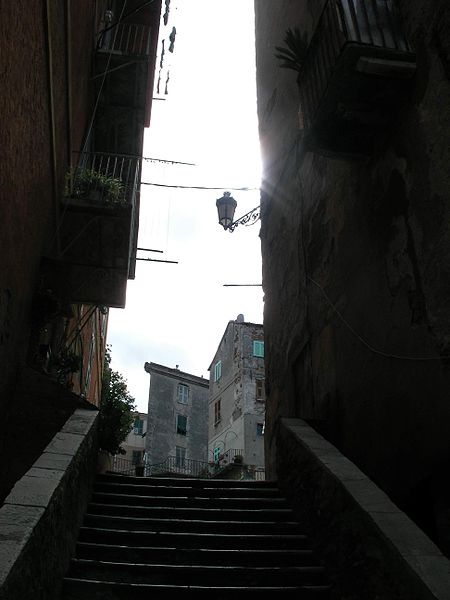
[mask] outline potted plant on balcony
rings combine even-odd
[[[66,189],[65,193],[66,197],[97,203],[116,206],[120,206],[125,204],[124,193],[125,189],[120,179],[108,175],[92,169],[85,168],[69,172],[66,177]]]
[[[298,28],[293,29],[289,28],[286,32],[284,40],[286,47],[275,46],[276,52],[275,57],[284,62],[279,66],[299,72],[302,68],[308,46],[307,41],[306,34],[302,34]],[[299,75],[297,78],[297,82],[299,82]]]
[[[57,382],[67,386],[68,388],[72,387],[71,376],[75,373],[79,372],[82,364],[82,360],[81,356],[66,348],[56,354],[52,354],[50,360],[50,368],[53,375]]]

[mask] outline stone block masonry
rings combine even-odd
[[[357,467],[304,421],[297,419],[282,419],[279,426],[280,430],[277,462],[280,484],[302,521],[309,524],[317,551],[325,561],[333,581],[333,587],[339,599],[362,598],[366,600],[450,600],[450,562],[439,549],[407,515],[398,508],[382,490]]]
[[[83,513],[89,498],[97,461],[97,410],[77,409],[53,439],[35,463],[16,484],[0,509],[0,600],[58,600],[62,579],[73,551]]]

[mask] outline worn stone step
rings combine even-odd
[[[244,508],[232,508],[224,507],[220,508],[200,507],[192,507],[188,505],[182,507],[150,506],[132,505],[112,503],[91,502],[88,507],[89,514],[98,514],[124,516],[156,518],[193,519],[214,520],[235,520],[241,518],[247,521],[252,521],[275,520],[278,522],[284,522],[292,519],[293,513],[290,508],[254,508],[250,507]]]
[[[213,479],[208,479],[181,477],[140,477],[128,476],[112,474],[98,474],[95,481],[102,482],[121,482],[125,481],[130,484],[145,485],[149,487],[158,486],[173,486],[177,487],[182,486],[188,486],[196,488],[210,487],[235,488],[251,489],[278,488],[276,481],[269,480],[259,481],[251,480]]]
[[[139,495],[101,492],[94,492],[92,496],[92,502],[153,506],[176,507],[219,508],[237,508],[241,509],[256,508],[274,508],[289,507],[285,498],[256,498],[248,497],[230,498],[225,496],[212,498],[208,497],[192,496],[177,497],[168,496]]]
[[[282,497],[278,488],[274,487],[238,487],[206,486],[175,485],[165,486],[161,484],[157,486],[150,486],[138,480],[134,482],[114,482],[97,480],[94,486],[94,492],[103,492],[119,494],[144,495],[171,497],[216,497],[239,498],[243,497],[248,498],[278,498]]]
[[[308,536],[300,534],[287,534],[283,535],[273,534],[264,535],[254,534],[249,535],[233,534],[189,533],[165,531],[155,532],[121,530],[89,527],[83,526],[80,530],[80,541],[99,543],[106,543],[118,545],[151,546],[165,546],[195,548],[243,548],[280,549],[284,548],[299,549],[303,548]]]
[[[295,518],[294,513],[274,482],[219,480],[203,480],[184,478],[152,478],[126,477],[107,474],[97,478],[93,495],[80,531],[75,554],[64,582],[64,590],[61,600],[131,600],[168,598],[180,594],[185,598],[228,600],[263,594],[298,600],[316,598],[329,600],[329,588],[325,573],[313,552],[308,538]]]
[[[261,586],[318,585],[323,583],[324,569],[316,565],[292,567],[280,566],[273,567],[237,566],[186,565],[131,563],[100,561],[81,559],[72,559],[69,570],[68,577],[104,581],[113,581],[121,583],[151,583],[155,585],[210,586],[220,586],[225,588],[232,586]]]
[[[292,600],[312,600],[318,598],[325,600],[329,600],[329,586],[324,585],[310,586],[236,586],[225,588],[218,586],[185,586],[167,585],[163,586],[147,584],[117,583],[104,581],[82,580],[75,578],[64,578],[63,600],[146,600],[150,599],[155,600],[166,599],[177,597],[199,600],[237,600],[251,597],[260,598],[274,597]]]
[[[238,533],[245,534],[252,533],[269,534],[277,533],[281,534],[298,533],[303,533],[299,524],[294,521],[279,522],[275,521],[214,520],[194,519],[159,518],[143,517],[134,517],[114,515],[100,515],[87,513],[84,518],[84,525],[88,527],[112,529],[123,529],[139,531],[161,531],[201,533]]]
[[[300,566],[316,564],[315,556],[306,539],[304,539],[302,549],[223,549],[201,548],[129,546],[93,543],[78,541],[76,548],[76,557],[97,560],[143,563],[161,562],[175,564],[198,565],[273,566],[281,565],[288,566]]]

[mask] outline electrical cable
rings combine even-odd
[[[139,185],[149,185],[159,187],[173,188],[182,189],[193,189],[216,190],[222,190],[226,189],[236,191],[251,191],[260,190],[260,187],[239,187],[241,188],[223,186],[219,187],[198,186],[176,185],[162,184],[158,183],[141,181]]]
[[[450,359],[450,355],[446,355],[437,357],[422,357],[398,355],[382,351],[374,347],[368,342],[352,327],[326,293],[323,287],[309,276],[306,276],[308,280],[316,286],[321,292],[325,299],[351,333],[369,350],[374,353],[386,357],[400,360],[423,361],[428,361]]]

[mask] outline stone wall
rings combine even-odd
[[[74,551],[79,528],[89,499],[97,464],[97,447],[96,427],[98,410],[77,409],[34,464],[16,484],[0,509],[0,600],[58,600],[63,578]]]
[[[381,600],[445,600],[449,597],[450,581],[450,562],[430,540],[366,475],[301,419],[283,419],[279,422],[278,441],[278,468],[281,486],[300,520],[304,524],[316,551],[323,561],[332,584],[332,600]]]

